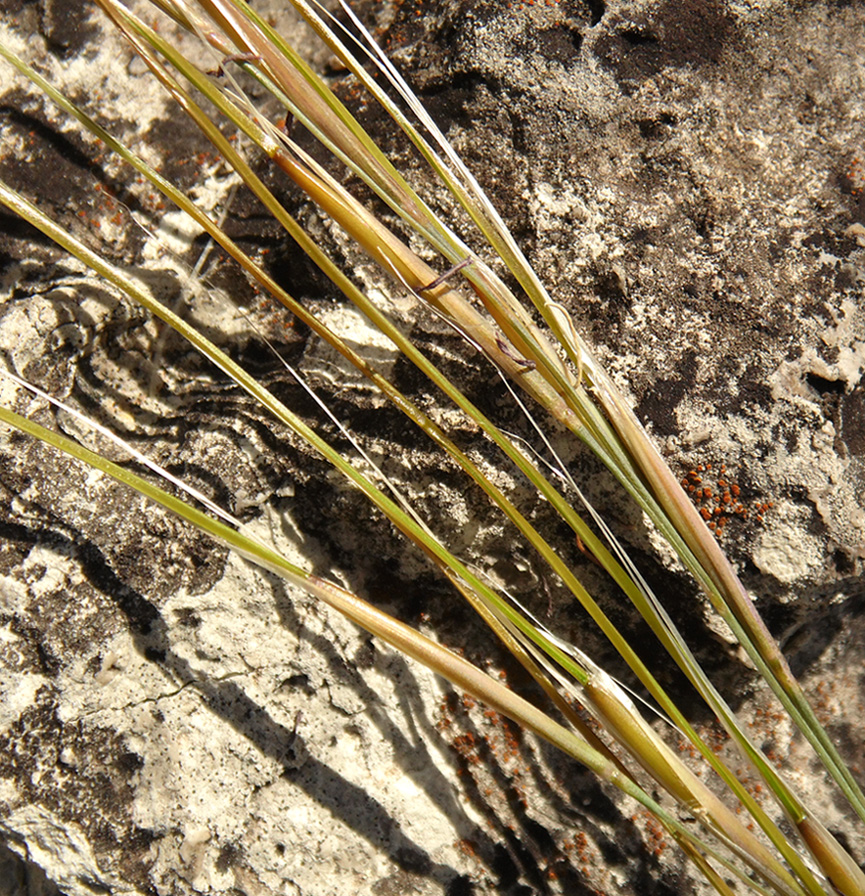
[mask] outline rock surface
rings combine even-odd
[[[865,6],[854,2],[575,0],[528,2],[470,1],[363,8],[363,13],[492,197],[558,301],[567,305],[703,507],[732,485],[745,509],[719,535],[841,749],[861,778],[865,700],[865,502],[865,202],[865,75],[860,48]],[[0,840],[0,894],[232,894],[697,893],[705,887],[648,818],[579,768],[298,592],[289,590],[117,485],[5,429],[0,436]],[[93,415],[223,504],[298,563],[330,575],[521,687],[523,678],[424,560],[296,439],[270,424],[253,402],[46,240],[0,212],[0,351],[8,368]],[[0,103],[1,175],[198,322],[308,420],[319,412],[267,347],[274,344],[412,495],[443,537],[611,670],[626,675],[572,601],[452,469],[313,337],[262,306],[224,257],[4,65]],[[2,37],[187,189],[298,296],[363,345],[370,331],[296,253],[164,97],[96,11],[69,0],[6,1]],[[555,437],[592,498],[604,508],[729,699],[835,832],[865,861],[863,835],[692,587],[591,459]],[[316,236],[355,272],[505,427],[533,438],[498,379],[445,329],[383,283],[335,230],[279,180],[273,182]],[[644,636],[587,558],[556,528],[551,535],[628,634]],[[74,421],[0,382],[5,402],[119,457]],[[372,354],[402,387],[433,403],[419,378],[379,340]],[[646,656],[711,737],[711,724],[650,644]],[[520,497],[539,526],[550,514],[504,469],[499,483]],[[496,461],[473,427],[457,421],[457,435],[482,463]],[[357,110],[376,134],[391,140],[373,109]],[[298,30],[281,3],[268,3],[287,33]],[[335,90],[353,100],[350,79],[331,67]],[[425,178],[397,140],[392,152]]]

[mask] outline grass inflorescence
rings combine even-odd
[[[428,667],[487,708],[483,718],[502,735],[480,737],[468,728],[453,739],[465,767],[495,760],[515,778],[525,775],[514,722],[556,747],[640,806],[651,854],[659,858],[675,843],[714,890],[857,896],[865,891],[865,877],[844,842],[825,827],[809,800],[740,719],[685,639],[664,595],[655,592],[616,534],[607,509],[592,502],[562,454],[587,450],[639,515],[645,515],[777,700],[790,733],[808,740],[831,788],[865,821],[865,798],[717,539],[734,517],[762,519],[772,502],[748,505],[723,466],[716,477],[707,463],[681,476],[671,471],[618,386],[583,338],[568,308],[553,299],[476,179],[348,5],[337,11],[295,0],[297,14],[413,147],[452,213],[426,200],[290,40],[243,0],[158,1],[143,15],[115,0],[96,4],[210,149],[195,156],[202,165],[208,159],[271,220],[273,229],[346,299],[365,329],[347,333],[325,303],[303,302],[260,254],[243,246],[196,178],[170,177],[153,166],[146,150],[109,133],[97,116],[29,64],[15,48],[0,45],[4,60],[103,150],[99,166],[131,165],[150,199],[142,207],[161,240],[182,245],[183,227],[200,234],[291,322],[327,348],[337,389],[328,396],[307,379],[302,357],[287,359],[259,332],[258,342],[279,357],[278,372],[262,376],[213,319],[196,269],[175,295],[167,295],[93,239],[41,209],[37,196],[0,184],[0,202],[90,270],[151,323],[150,348],[137,347],[152,392],[118,406],[113,425],[125,431],[121,439],[96,426],[73,390],[63,398],[22,371],[9,371],[2,421],[133,490],[261,569],[340,613],[405,656]],[[231,393],[251,425],[241,439],[250,453],[276,443],[308,455],[352,496],[363,496],[391,534],[397,531],[449,588],[481,617],[522,668],[530,701],[462,655],[384,611],[369,597],[384,587],[373,580],[353,587],[286,554],[285,537],[252,525],[243,512],[257,503],[249,496],[234,509],[134,445],[159,421],[152,387],[164,394],[163,411],[184,395],[183,371],[166,362],[168,338],[193,350],[203,371]],[[573,632],[557,633],[491,568],[480,568],[470,535],[461,542],[427,504],[425,487],[400,474],[357,424],[341,418],[338,386],[350,375],[373,395],[378,413],[400,415],[498,515],[499,524],[601,632],[652,704],[636,698],[593,657]],[[530,440],[511,434],[488,404],[450,374],[444,356],[420,350],[409,329],[413,318],[439,325],[443,342],[456,337],[473,366],[493,371]],[[687,713],[668,683],[673,672],[684,677],[715,726],[711,733]],[[616,612],[592,593],[581,559],[599,568],[618,591]],[[338,264],[317,215],[331,222],[358,258],[354,271]],[[353,527],[352,510],[318,507],[321,531]],[[394,372],[396,356],[427,383],[419,394],[407,394]],[[315,208],[306,230],[285,202],[284,179],[292,183],[296,205]],[[99,204],[119,232],[128,220],[109,196]],[[557,517],[550,533],[535,523],[539,500]],[[519,782],[510,791],[523,811],[531,810],[530,791]],[[735,745],[737,760],[717,749],[713,736]],[[150,648],[147,660],[165,664],[166,651]],[[641,618],[639,639],[621,609]],[[464,443],[467,430],[483,439],[481,449]],[[648,655],[641,640],[650,633],[657,643]],[[574,548],[565,548],[557,531],[569,531]],[[245,309],[230,323],[253,322]],[[75,425],[44,426],[52,417]],[[366,265],[379,271],[374,289]]]

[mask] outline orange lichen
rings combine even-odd
[[[749,518],[749,508],[742,500],[742,490],[738,483],[732,481],[727,474],[727,467],[724,463],[718,467],[715,488],[703,482],[706,478],[703,474],[713,472],[712,463],[700,463],[687,472],[680,482],[710,529],[719,537],[733,518],[744,520]],[[763,522],[765,512],[772,507],[772,501],[753,504],[751,509],[757,522]]]
[[[862,194],[865,189],[865,164],[860,156],[856,156],[851,161],[846,175],[851,194],[855,196]]]

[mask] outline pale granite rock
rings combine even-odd
[[[362,11],[500,208],[537,268],[594,343],[680,475],[712,463],[700,486],[736,483],[749,518],[734,515],[721,538],[853,769],[862,777],[865,632],[865,384],[863,193],[865,82],[861,48],[865,6],[844,2],[583,0],[540,3],[468,1],[362,7]],[[111,482],[5,430],[0,435],[0,895],[5,896],[345,894],[703,893],[706,888],[640,812],[578,767],[451,690],[431,674]],[[0,212],[0,350],[7,366],[106,423],[222,503],[298,563],[334,577],[520,687],[524,679],[430,567],[295,438],[269,424],[254,403],[48,242]],[[319,411],[265,344],[265,335],[311,382],[449,541],[612,671],[626,673],[571,600],[460,477],[318,341],[257,305],[248,285],[217,252],[4,66],[0,80],[0,175],[143,278],[164,301],[175,302],[310,421]],[[90,7],[70,0],[5,1],[2,36],[217,214],[227,210],[229,230],[301,298],[366,345],[369,329],[282,239]],[[625,540],[723,690],[832,829],[865,861],[863,835],[695,591],[592,460],[556,436],[560,450]],[[393,312],[506,428],[533,437],[497,378],[448,331],[381,280],[334,229],[278,179],[273,184],[313,231]],[[592,564],[558,529],[551,536],[654,665],[661,657]],[[119,458],[118,450],[0,382],[3,400]],[[373,340],[374,359],[427,405],[436,398],[382,340]],[[484,465],[496,462],[492,450],[448,409],[434,409]],[[549,513],[506,468],[496,475],[543,526]],[[424,179],[372,109],[360,115]],[[701,725],[709,722],[678,678],[662,675]],[[258,3],[295,34],[286,3]],[[349,79],[331,66],[335,90],[351,98]],[[329,56],[300,38],[317,66]],[[243,315],[223,294],[252,309]]]

